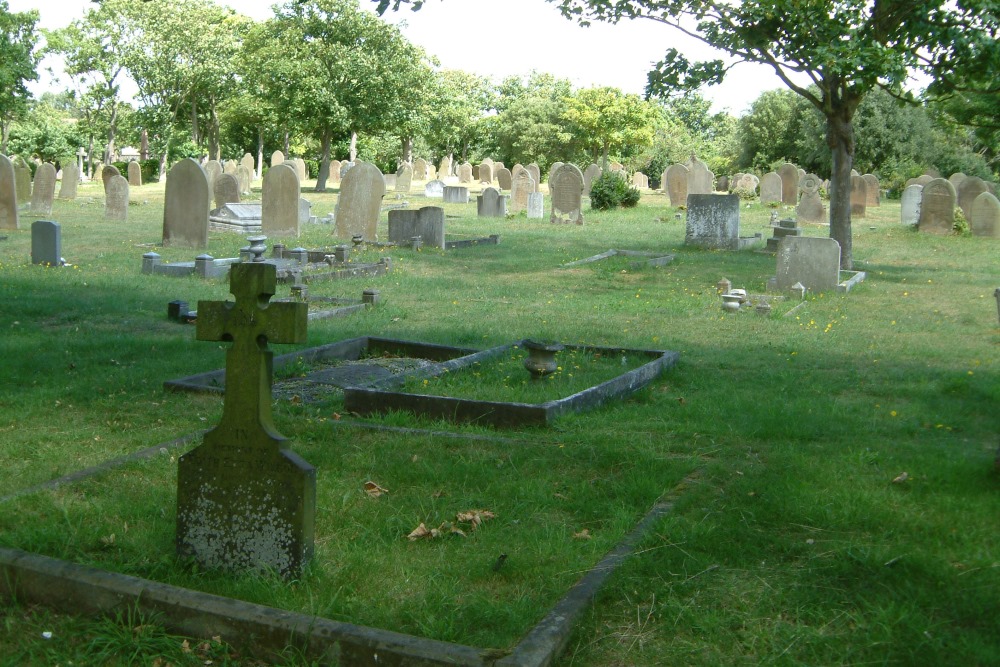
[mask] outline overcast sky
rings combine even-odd
[[[510,75],[524,75],[536,69],[571,81],[576,87],[615,86],[626,92],[643,93],[647,72],[670,46],[679,49],[690,61],[720,57],[718,52],[665,26],[649,21],[627,21],[615,25],[597,24],[584,28],[562,17],[555,6],[541,0],[429,0],[420,11],[387,12],[384,18],[391,23],[406,22],[402,29],[407,38],[438,58],[443,68],[459,69],[497,79]],[[713,110],[741,115],[761,92],[784,86],[767,67],[739,63],[722,85],[703,89],[702,93],[713,102]],[[92,4],[87,0],[8,0],[10,11],[39,10],[41,28],[58,28],[81,16]],[[215,0],[257,20],[271,17],[273,0]],[[43,80],[31,88],[36,93],[53,87],[46,74],[41,74]],[[361,0],[362,7],[375,7],[371,0]],[[58,69],[58,63],[50,60],[44,64]]]

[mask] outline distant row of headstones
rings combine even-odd
[[[997,186],[977,177],[967,176],[959,172],[946,179],[927,175],[908,181],[902,194],[901,207],[901,220],[902,224],[915,225],[921,231],[936,234],[951,234],[954,230],[956,209],[960,209],[968,224],[971,233],[976,236],[1000,238],[1000,200],[996,195]]]

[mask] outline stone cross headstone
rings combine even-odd
[[[763,176],[760,182],[760,200],[762,204],[775,203],[782,203],[783,182],[780,176],[775,172],[769,172]]]
[[[207,247],[208,233],[208,219],[210,203],[210,190],[207,175],[199,163],[192,158],[186,158],[174,164],[168,173],[165,188],[163,227],[163,244],[201,249]]]
[[[253,171],[245,166],[245,164],[240,164],[237,168],[236,176],[240,195],[250,194],[251,192],[253,177]]]
[[[292,164],[286,162],[268,170],[264,177],[262,185],[261,229],[263,234],[272,238],[298,237],[300,232],[298,210],[300,191],[300,181]]]
[[[377,225],[381,208],[381,203],[386,191],[385,180],[382,173],[375,165],[366,162],[357,164],[347,172],[343,179],[335,215],[335,233],[338,238],[349,239],[359,234],[367,241],[377,241]]]
[[[31,256],[32,264],[48,266],[62,266],[61,245],[61,228],[58,222],[43,220],[36,220],[31,227]]]
[[[737,249],[739,244],[739,225],[740,201],[738,195],[706,194],[688,194],[687,207],[685,244],[718,249]]]
[[[529,194],[535,191],[535,183],[527,169],[521,168],[513,177],[511,188],[510,212],[517,213],[527,208],[528,193]]]
[[[967,176],[956,189],[957,206],[961,208],[967,220],[971,218],[972,204],[981,193],[989,191],[987,183],[978,177],[972,176]]]
[[[784,163],[778,167],[777,173],[781,180],[781,204],[793,206],[798,203],[799,182],[799,177],[798,168],[794,165],[790,163]]]
[[[422,158],[418,158],[414,161],[413,170],[413,178],[418,181],[424,181],[427,177],[427,161]]]
[[[901,223],[905,225],[915,225],[918,223],[920,214],[920,205],[922,194],[923,186],[914,184],[906,187],[901,196]]]
[[[918,223],[918,229],[922,232],[944,235],[954,233],[954,213],[956,205],[956,193],[953,185],[947,179],[935,178],[924,185],[921,195],[920,212]]]
[[[506,208],[507,198],[500,193],[496,188],[490,187],[486,187],[477,199],[477,213],[478,217],[505,217],[507,212]]]
[[[274,572],[286,578],[298,576],[313,554],[316,494],[316,469],[288,448],[287,440],[276,430],[271,417],[272,353],[267,347],[269,343],[305,343],[308,305],[301,302],[268,302],[276,288],[276,266],[262,261],[233,264],[230,270],[230,290],[236,302],[199,301],[196,339],[206,341],[232,341],[226,355],[224,407],[220,423],[205,435],[201,444],[180,458],[178,466],[176,548],[179,556],[193,558],[202,568],[255,573]]]
[[[552,202],[550,222],[555,223],[561,223],[584,224],[584,217],[582,211],[582,198],[584,190],[584,175],[574,164],[564,164],[555,174],[551,176],[549,186]]]
[[[594,181],[602,175],[603,171],[596,163],[592,163],[587,166],[583,172],[584,180],[584,192],[585,196],[589,196]]]
[[[838,242],[830,238],[794,236],[786,236],[779,244],[776,259],[777,266],[776,279],[778,290],[783,292],[789,290],[795,283],[800,283],[811,292],[819,292],[835,289],[839,283],[840,259],[841,248]]]
[[[5,155],[0,154],[0,229],[7,230],[15,230],[19,228],[19,223],[16,175],[14,166],[10,159]]]
[[[400,193],[409,193],[412,185],[412,167],[408,164],[403,163],[397,171],[396,176],[395,192]]]
[[[426,198],[442,198],[445,185],[444,185],[443,181],[435,179],[426,183],[424,193]]]
[[[867,192],[866,207],[880,207],[881,189],[878,177],[873,174],[865,174],[861,177],[866,181]]]
[[[426,206],[416,210],[390,210],[388,214],[388,230],[389,242],[399,245],[409,245],[413,237],[420,236],[422,245],[426,247],[445,249],[445,224],[444,209],[436,206]]]
[[[51,214],[54,199],[55,189],[56,171],[53,165],[49,163],[43,163],[37,167],[32,187],[31,203],[29,211],[34,214],[45,215]]]
[[[863,177],[855,173],[852,173],[851,180],[851,214],[852,218],[862,218],[866,217],[866,210],[868,198],[868,183]]]
[[[973,236],[1000,238],[1000,200],[990,192],[983,192],[973,202],[969,219],[970,230]]]
[[[240,186],[237,177],[231,174],[224,173],[217,177],[213,187],[213,192],[215,203],[215,208],[222,208],[225,204],[232,203],[240,203]]]
[[[273,167],[284,163],[285,159],[283,152],[279,150],[277,150],[272,153],[270,161],[270,167],[274,168]]]
[[[78,187],[80,177],[80,173],[76,164],[67,164],[63,169],[63,174],[58,197],[59,199],[72,200],[77,197]]]
[[[127,221],[129,200],[129,183],[127,179],[120,175],[116,175],[109,181],[105,190],[105,219],[123,221]]]
[[[512,176],[510,171],[504,167],[502,167],[496,171],[496,179],[500,189],[510,191],[512,184]]]
[[[128,180],[130,186],[137,187],[142,185],[141,167],[137,161],[130,161],[127,166]]]
[[[686,206],[688,195],[688,182],[689,170],[685,165],[679,164],[674,164],[667,168],[665,172],[665,187],[671,203],[672,207]]]
[[[826,209],[819,192],[821,180],[815,174],[807,174],[801,180],[799,186],[801,194],[796,210],[797,219],[801,222],[820,223],[827,222]]]

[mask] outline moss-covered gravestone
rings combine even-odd
[[[267,343],[300,343],[306,340],[307,305],[303,303],[268,303],[276,284],[275,265],[263,263],[233,264],[229,283],[236,302],[198,302],[197,339],[233,343],[227,352],[224,411],[220,424],[205,435],[202,444],[180,458],[178,471],[177,554],[194,558],[202,567],[238,571],[274,571],[286,577],[295,577],[313,554],[315,505],[315,469],[287,447],[287,440],[274,429],[271,412],[272,353]]]

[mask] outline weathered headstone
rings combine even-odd
[[[512,186],[512,175],[510,171],[504,167],[501,167],[496,173],[496,179],[500,189],[510,191]]]
[[[67,164],[63,169],[62,179],[58,196],[60,199],[71,200],[75,199],[77,196],[80,173],[76,164]]]
[[[232,203],[240,203],[240,186],[238,180],[234,175],[224,173],[217,177],[213,187],[213,191],[215,203],[215,208],[222,208],[225,204]]]
[[[545,195],[541,192],[536,191],[528,194],[526,210],[526,217],[529,219],[544,219],[544,205]]]
[[[32,178],[32,173],[29,167],[22,161],[18,159],[18,162],[14,164],[13,170],[15,175],[15,189],[16,201],[19,206],[30,202],[31,198]]]
[[[557,161],[551,164],[549,171],[548,179],[550,183],[553,176],[564,164],[562,161]]]
[[[969,219],[970,230],[973,236],[1000,238],[1000,200],[990,192],[983,192],[973,202]]]
[[[564,164],[550,179],[549,186],[552,202],[550,222],[555,223],[563,223],[584,224],[584,217],[582,211],[582,198],[584,190],[584,176],[574,164]]]
[[[413,178],[418,181],[426,180],[427,176],[427,161],[422,158],[418,158],[414,161],[413,170]]]
[[[19,228],[16,174],[13,164],[7,156],[0,154],[0,229],[7,230],[15,230]]]
[[[722,192],[730,192],[732,188],[732,181],[727,175],[722,175],[717,178],[717,183],[716,190]]]
[[[442,198],[445,185],[442,181],[436,179],[428,182],[425,185],[424,193],[426,198]]]
[[[739,211],[740,201],[738,195],[706,194],[688,194],[687,207],[685,244],[717,249],[735,249],[739,247]]]
[[[236,175],[240,195],[250,194],[251,192],[253,178],[253,174],[252,170],[247,168],[244,164],[239,164]]]
[[[127,221],[128,216],[129,194],[129,185],[128,180],[124,177],[119,175],[113,177],[108,183],[105,189],[105,219],[123,221]]]
[[[511,188],[510,212],[517,213],[527,208],[528,193],[529,194],[535,191],[535,183],[527,169],[522,167],[513,177]]]
[[[340,170],[342,165],[341,161],[337,160],[333,160],[330,162],[329,173],[329,178],[331,183],[335,184],[339,184],[341,180]]]
[[[440,176],[442,180],[446,179],[452,175],[451,169],[452,165],[452,161],[450,157],[446,156],[440,160],[438,171]]]
[[[345,160],[340,163],[340,175],[341,181],[348,171],[356,165],[356,162],[350,161]]]
[[[796,210],[797,219],[802,222],[819,223],[827,222],[826,209],[819,192],[820,186],[820,179],[815,174],[807,174],[801,180],[799,186],[801,193]]]
[[[100,172],[100,176],[102,183],[102,187],[106,190],[108,182],[110,181],[113,176],[122,175],[118,169],[118,168],[113,165],[102,165]]]
[[[366,241],[377,241],[377,226],[382,200],[385,194],[385,181],[381,172],[375,165],[366,162],[358,164],[347,172],[342,182],[335,216],[336,236],[343,239],[349,239],[360,234]]]
[[[957,204],[962,210],[967,220],[971,217],[972,204],[981,193],[990,191],[985,181],[975,176],[967,176],[960,184],[956,190]]]
[[[61,227],[58,222],[43,220],[36,220],[31,227],[31,264],[49,266],[62,266],[61,245]]]
[[[416,210],[390,210],[388,214],[388,230],[389,242],[399,245],[409,245],[413,237],[420,235],[422,246],[445,249],[445,226],[444,209],[436,206],[426,206]]]
[[[956,189],[956,192],[958,192],[962,181],[968,176],[962,172],[957,172],[950,175],[948,179]]]
[[[483,161],[479,166],[479,180],[481,183],[492,184],[493,180],[493,167],[492,162]]]
[[[460,184],[473,183],[472,165],[467,162],[463,162],[458,168],[458,178]]]
[[[920,215],[917,228],[922,232],[944,235],[954,233],[954,213],[956,205],[956,193],[953,185],[947,179],[933,179],[923,186],[920,208]]]
[[[760,182],[760,200],[762,204],[775,203],[781,203],[783,192],[783,182],[779,174],[775,172],[769,172],[763,176]]]
[[[881,191],[881,186],[878,177],[871,173],[862,175],[866,183],[867,191],[866,207],[880,207]]]
[[[490,187],[486,187],[477,199],[477,213],[478,217],[505,217],[507,212],[506,208],[507,198],[500,193],[496,188]]]
[[[208,180],[209,191],[214,193],[214,184],[217,179],[223,172],[222,164],[217,160],[208,160],[203,167],[205,173]]]
[[[412,183],[412,167],[408,164],[403,163],[397,171],[396,176],[395,192],[400,193],[409,193]]]
[[[830,238],[794,236],[787,236],[780,242],[776,258],[776,279],[778,291],[785,292],[798,282],[811,292],[819,292],[835,289],[839,283],[840,261],[841,248],[838,242]]]
[[[240,161],[240,165],[247,169],[250,175],[251,183],[254,178],[256,166],[254,156],[247,151],[242,157]],[[237,169],[237,175],[239,175],[239,171]]]
[[[272,153],[270,161],[270,167],[274,168],[273,167],[284,163],[285,157],[282,151],[277,150]]]
[[[163,245],[190,247],[201,249],[207,247],[208,229],[208,218],[210,203],[210,192],[207,175],[201,165],[192,158],[186,158],[174,164],[167,175],[163,221]]]
[[[592,163],[587,166],[583,172],[584,180],[584,195],[589,196],[592,186],[594,181],[602,175],[602,168],[595,163]]]
[[[541,174],[539,165],[533,162],[528,164],[526,168],[533,180],[535,192],[538,192],[540,188],[541,179]]]
[[[905,225],[917,225],[920,215],[920,208],[923,186],[914,184],[906,187],[901,196],[901,223]]]
[[[708,169],[707,164],[692,155],[689,161],[688,186],[688,195],[695,194],[712,194],[714,187],[714,174]]]
[[[141,167],[137,161],[130,161],[127,166],[127,171],[128,175],[127,179],[131,187],[137,187],[142,185]]]
[[[446,185],[443,189],[443,201],[446,203],[459,203],[463,204],[469,202],[469,189],[465,186],[452,186]]]
[[[866,180],[861,176],[852,172],[851,181],[851,216],[854,218],[864,218],[866,215],[866,210],[868,198],[868,185]]]
[[[648,179],[644,173],[640,172],[634,172],[632,178],[632,184],[635,188],[640,189],[648,189]]]
[[[268,170],[264,177],[262,185],[262,204],[261,219],[262,233],[271,238],[299,237],[299,219],[298,210],[300,190],[300,181],[292,163],[286,162]]]
[[[51,215],[55,191],[56,170],[51,163],[43,163],[37,167],[33,181],[31,202],[29,211],[34,214],[45,215]]]
[[[665,187],[671,203],[672,207],[686,206],[689,192],[688,187],[688,178],[690,170],[685,165],[679,164],[673,164],[665,170]]]
[[[300,197],[298,201],[297,218],[300,228],[302,224],[308,224],[312,217],[312,202],[306,198]]]
[[[226,160],[222,162],[223,168],[223,173],[232,175],[236,177],[237,169],[238,165],[236,161],[232,160]]]
[[[799,184],[799,176],[798,169],[794,164],[788,163],[784,163],[778,167],[777,173],[781,180],[781,204],[793,206],[798,203]]]
[[[308,177],[308,170],[305,161],[299,157],[295,157],[292,161],[295,172],[299,179],[300,183],[305,181]]]
[[[616,172],[624,172],[624,165],[614,160],[609,166],[609,171]]]
[[[255,573],[275,572],[286,578],[296,577],[314,553],[315,492],[315,469],[288,448],[287,440],[277,432],[271,417],[272,354],[267,343],[303,343],[306,339],[308,305],[300,302],[267,302],[276,291],[276,268],[272,263],[235,263],[230,270],[230,290],[236,302],[199,301],[196,338],[205,341],[233,341],[226,355],[224,408],[220,424],[204,435],[203,443],[180,458],[178,466],[176,549],[180,556],[193,558],[202,568]]]

